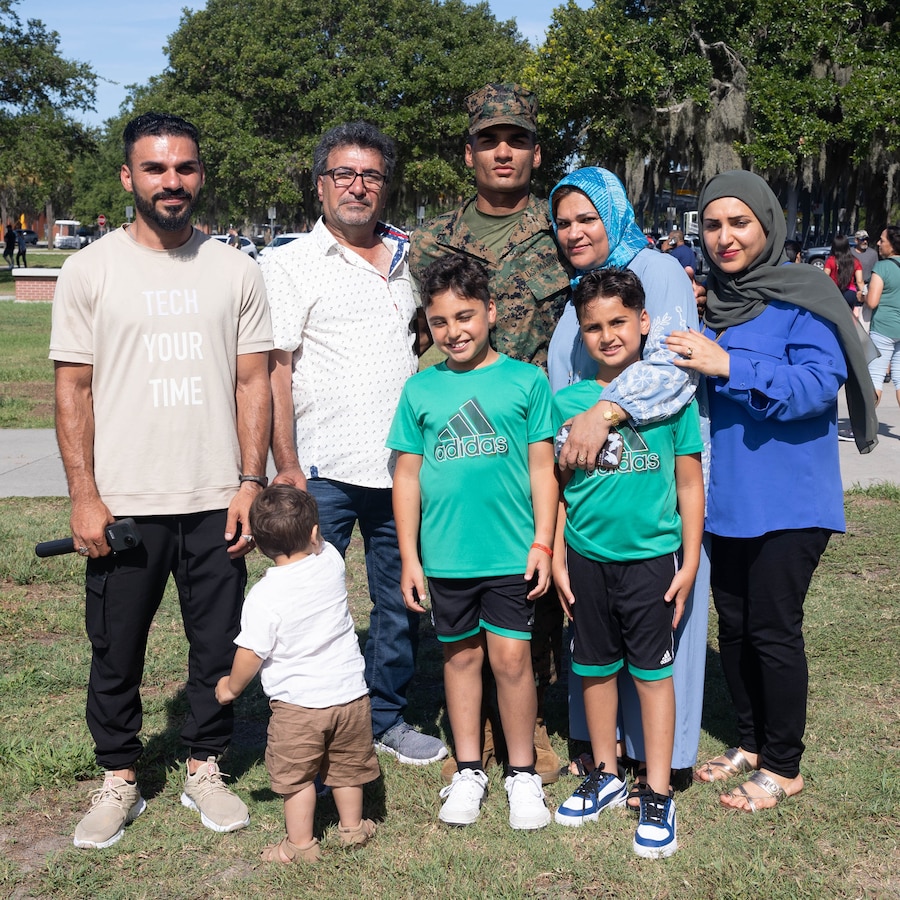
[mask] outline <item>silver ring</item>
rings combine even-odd
[[[247,541],[248,543],[252,541],[254,536],[245,534],[241,536],[243,540]]]
[[[84,556],[88,555],[89,551],[87,547],[83,546],[82,546],[78,548],[77,547],[77,551],[80,555]]]
[[[691,359],[693,355],[693,348],[689,346],[684,353],[684,356],[689,359]]]

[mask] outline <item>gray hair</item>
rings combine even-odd
[[[397,154],[396,145],[392,138],[384,134],[373,125],[365,121],[356,121],[335,126],[326,132],[319,141],[313,153],[312,177],[314,184],[326,170],[328,157],[333,150],[340,147],[357,147],[377,151],[383,158],[386,178],[389,182],[392,178],[396,164]]]

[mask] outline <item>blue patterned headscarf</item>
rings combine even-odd
[[[574,171],[562,179],[551,192],[549,204],[554,233],[557,234],[554,194],[562,187],[568,185],[584,193],[595,207],[607,233],[610,250],[609,257],[597,268],[626,267],[640,250],[648,248],[648,240],[636,223],[633,207],[627,198],[623,184],[615,174],[601,167],[586,167]]]

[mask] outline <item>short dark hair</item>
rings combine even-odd
[[[894,255],[900,255],[900,226],[896,225],[886,225],[884,231],[885,231],[887,240],[891,245]]]
[[[391,181],[395,170],[397,155],[396,145],[393,139],[383,133],[371,123],[362,120],[335,126],[326,132],[320,139],[313,152],[312,178],[314,185],[320,176],[326,171],[328,158],[332,151],[340,147],[357,147],[377,151],[383,157],[386,180]]]
[[[199,158],[200,149],[199,131],[195,125],[179,116],[163,113],[150,112],[138,116],[129,121],[123,133],[125,163],[130,166],[131,162],[131,156],[134,145],[141,137],[161,135],[189,137],[195,144]]]
[[[579,323],[584,307],[594,299],[619,297],[626,308],[641,310],[645,309],[645,293],[641,281],[630,269],[611,267],[593,270],[582,276],[573,293],[573,303]]]
[[[480,262],[461,253],[456,253],[434,260],[423,272],[420,285],[423,307],[427,308],[436,294],[449,290],[462,297],[480,300],[487,306],[491,299],[488,272]]]
[[[800,252],[801,254],[802,248],[800,242],[793,240],[786,240],[784,246],[785,252],[789,261],[793,263]]]
[[[306,548],[310,543],[313,529],[318,523],[318,505],[313,496],[291,485],[273,485],[266,488],[254,499],[250,509],[250,522],[253,536],[261,552],[271,560],[280,555],[290,556]]]

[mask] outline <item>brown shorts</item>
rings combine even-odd
[[[370,701],[367,695],[342,705],[319,709],[301,707],[279,700],[270,700],[271,716],[268,728],[268,739],[265,759],[273,792],[283,795],[292,794],[306,787],[319,773],[326,785],[337,788],[363,785],[378,778],[381,773],[374,749]]]

